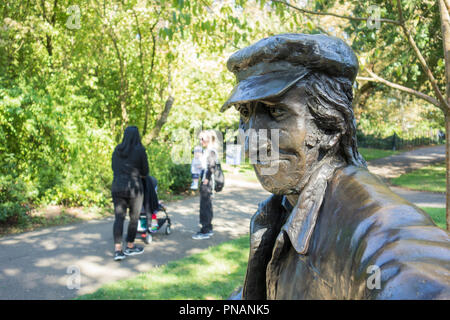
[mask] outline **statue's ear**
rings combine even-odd
[[[337,131],[333,132],[328,132],[323,134],[320,139],[320,145],[321,149],[326,150],[328,150],[332,148],[338,144],[340,139],[342,135],[341,132]]]

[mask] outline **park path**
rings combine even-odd
[[[373,160],[368,163],[368,167],[370,171],[384,178],[388,179],[397,177],[403,174],[423,167],[432,164],[445,161],[445,145],[440,145],[436,146],[432,146],[419,148],[387,157]]]
[[[127,278],[149,270],[155,266],[159,266],[248,233],[250,219],[257,208],[257,204],[269,195],[259,184],[234,180],[235,176],[231,175],[227,178],[227,184],[223,191],[214,196],[214,216],[215,234],[211,239],[200,241],[191,239],[192,234],[198,230],[199,198],[194,197],[172,202],[168,206],[168,212],[172,220],[172,234],[166,235],[160,231],[154,235],[152,243],[145,246],[144,255],[129,257],[120,263],[112,260],[112,231],[113,217],[59,227],[54,227],[0,238],[0,300],[13,299],[72,299],[81,294],[90,293],[107,283]],[[424,165],[441,160],[445,149],[432,147],[410,152],[369,163],[369,168],[381,176],[389,174],[395,168],[399,173],[402,167],[412,167],[414,162],[420,160]],[[399,188],[392,189],[418,206],[445,206],[445,195],[409,191]],[[73,278],[79,276],[80,288],[73,288]]]
[[[368,167],[371,172],[377,175],[387,182],[390,179],[423,167],[428,165],[445,161],[445,145],[439,145],[437,146],[432,146],[419,148],[387,157],[374,160],[368,163]],[[411,202],[421,207],[445,207],[446,200],[445,198],[445,194],[439,193],[416,191],[398,187],[392,186],[390,188],[396,193]]]
[[[247,234],[249,230],[250,219],[257,209],[257,204],[269,196],[268,192],[262,189],[259,183],[249,183],[227,179],[227,185],[222,192],[214,195],[214,236],[207,240],[194,240],[190,237],[198,230],[199,197],[192,197],[167,204],[167,211],[172,221],[172,234],[164,235],[164,227],[153,236],[153,242],[147,245],[140,241],[145,247],[145,251],[141,256],[127,257],[124,261],[118,262],[113,261],[113,240],[112,233],[113,217],[100,220],[44,229],[0,238],[0,300],[13,299],[72,299],[81,294],[90,293],[107,283],[127,278],[149,270],[153,267],[165,264],[228,240]],[[72,281],[79,275],[80,285],[79,289],[73,287],[78,282]],[[126,234],[126,224],[124,229]]]

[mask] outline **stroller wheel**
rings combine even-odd
[[[167,225],[165,229],[165,234],[167,235],[171,234],[171,229],[170,225]]]
[[[146,231],[145,243],[148,244],[152,242],[152,237],[151,233],[147,232]]]

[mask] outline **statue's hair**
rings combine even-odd
[[[356,126],[352,105],[353,96],[352,89],[352,84],[349,79],[342,77],[333,77],[320,72],[316,72],[310,74],[300,82],[305,87],[308,98],[307,105],[317,127],[327,134],[339,132],[341,134],[340,145],[337,146],[337,152],[341,151],[341,154],[348,163],[359,166],[366,166],[366,162],[360,154],[357,147]]]

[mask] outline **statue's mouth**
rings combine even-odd
[[[295,163],[299,157],[295,153],[279,150],[277,156],[272,158],[266,159],[258,159],[254,165],[258,175],[263,176],[270,176],[278,174],[281,167],[284,173],[291,165],[291,163]]]
[[[257,156],[256,164],[261,165],[266,165],[271,163],[275,163],[279,161],[293,160],[292,159],[292,158],[297,156],[296,153],[283,150],[277,150],[277,152],[271,152],[270,148],[268,148],[265,156],[260,156],[265,153],[263,153],[259,152]]]

